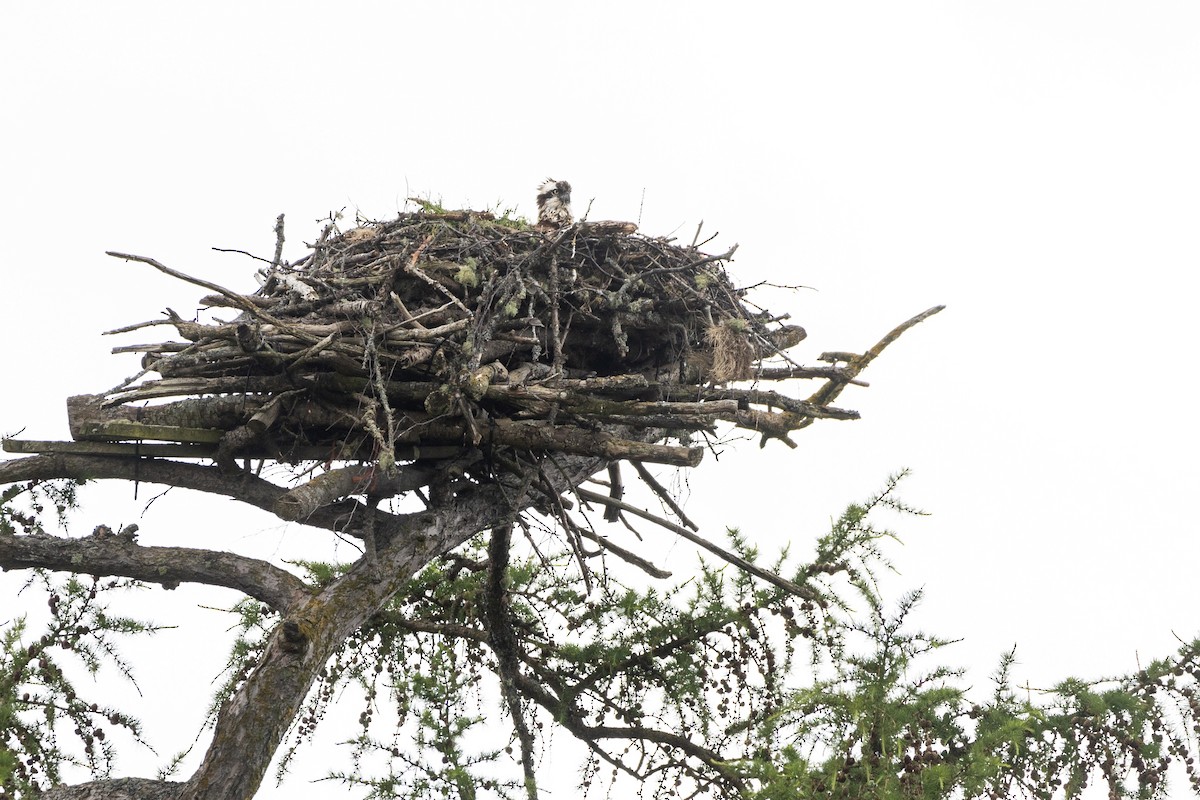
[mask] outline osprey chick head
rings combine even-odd
[[[538,227],[555,229],[570,225],[573,220],[570,205],[571,185],[566,181],[559,181],[552,179],[547,179],[538,189],[537,201],[538,209]]]

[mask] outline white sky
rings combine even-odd
[[[1069,674],[1089,677],[1126,671],[1197,634],[1195,571],[1200,552],[1191,505],[1199,479],[1194,368],[1200,185],[1200,6],[1190,2],[1006,2],[729,4],[407,4],[223,3],[5,4],[1,20],[0,218],[7,222],[0,287],[0,341],[5,357],[0,430],[30,438],[67,438],[65,397],[106,389],[136,371],[136,357],[107,355],[113,345],[154,339],[155,331],[101,339],[100,331],[156,317],[167,305],[188,316],[203,290],[103,255],[108,249],[136,252],[236,289],[252,289],[250,261],[209,250],[212,245],[271,253],[275,215],[288,215],[288,257],[297,258],[327,212],[345,207],[379,219],[394,214],[407,195],[434,195],[450,206],[514,205],[531,216],[535,184],[547,176],[571,180],[579,212],[593,199],[592,218],[641,219],[643,233],[690,238],[698,222],[721,234],[712,251],[739,242],[734,279],[814,286],[817,290],[758,298],[809,329],[796,357],[811,363],[822,350],[862,350],[907,317],[940,302],[950,307],[896,343],[839,402],[863,412],[862,421],[821,424],[798,435],[798,450],[750,445],[705,462],[692,476],[688,510],[711,537],[736,524],[769,550],[790,540],[803,548],[847,502],[867,496],[901,466],[916,471],[903,494],[934,516],[900,523],[906,544],[890,551],[902,572],[894,588],[927,587],[918,621],[926,630],[967,640],[947,653],[983,691],[1000,653],[1019,643],[1017,676],[1039,686]],[[326,537],[173,494],[141,517],[143,543],[229,546],[263,557],[319,556],[304,545]],[[164,756],[188,741],[220,653],[202,635],[166,633],[154,653],[193,654],[199,691],[165,701],[150,670],[140,672],[155,707],[182,715]],[[135,504],[126,489],[95,492],[78,529],[137,518],[151,490]],[[232,596],[183,591],[149,600],[164,623],[200,603],[219,606]]]

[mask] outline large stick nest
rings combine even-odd
[[[358,461],[393,476],[400,461],[446,464],[486,450],[489,465],[519,462],[523,454],[553,452],[694,466],[704,451],[693,439],[723,421],[791,444],[788,435],[822,417],[848,419],[858,414],[828,405],[882,347],[926,314],[904,324],[867,354],[823,353],[824,366],[801,367],[782,353],[805,337],[803,329],[747,305],[724,269],[732,251],[719,255],[636,233],[631,223],[579,223],[551,232],[483,213],[427,209],[342,232],[330,224],[305,256],[291,264],[281,261],[283,230],[280,216],[276,257],[258,272],[260,289],[245,295],[181,273],[150,258],[120,254],[211,290],[205,304],[239,311],[231,319],[186,320],[170,310],[167,320],[128,326],[117,333],[170,323],[183,340],[114,348],[116,352],[143,352],[144,373],[101,395],[83,395],[71,401],[72,433],[77,441],[166,440],[201,449],[167,454],[202,454],[230,467],[238,456],[283,461]],[[759,388],[763,380],[822,378],[822,385],[805,401]],[[754,381],[747,389],[730,383]]]
[[[722,265],[729,254],[715,256],[631,233],[629,223],[586,223],[547,233],[516,227],[485,214],[461,213],[408,213],[393,221],[368,225],[322,239],[305,259],[270,270],[244,321],[243,342],[225,330],[184,333],[205,352],[201,358],[150,351],[147,364],[166,377],[280,373],[280,366],[294,373],[299,354],[305,354],[306,373],[328,368],[340,374],[371,378],[370,364],[378,360],[391,380],[434,380],[458,386],[484,364],[498,362],[522,381],[549,377],[589,377],[641,374],[654,381],[722,383],[750,378],[752,361],[798,342],[805,334],[796,326],[771,325],[770,315],[746,310]],[[221,294],[207,299],[211,304],[243,306],[242,299]],[[258,351],[264,348],[283,357],[275,363]],[[335,339],[315,352],[308,351],[332,335]],[[271,325],[269,334],[254,322]]]

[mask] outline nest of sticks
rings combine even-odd
[[[70,399],[72,435],[76,441],[138,440],[143,455],[153,453],[151,439],[174,443],[176,454],[210,457],[231,468],[239,458],[269,459],[290,464],[349,462],[369,470],[391,495],[437,482],[433,474],[487,477],[475,468],[485,452],[488,470],[518,468],[525,456],[556,452],[694,467],[704,454],[704,436],[723,422],[792,444],[787,436],[820,418],[853,419],[858,414],[829,404],[874,354],[826,353],[822,366],[802,367],[783,353],[806,336],[803,329],[746,303],[724,268],[734,250],[718,255],[637,233],[631,223],[579,223],[551,232],[485,213],[426,208],[385,222],[367,222],[344,232],[329,224],[307,254],[293,263],[282,262],[283,226],[279,217],[276,256],[258,271],[259,289],[246,295],[176,271],[150,258],[114,252],[210,290],[204,305],[236,311],[229,319],[187,320],[169,309],[167,319],[127,326],[111,334],[170,324],[179,339],[114,348],[114,352],[143,352],[143,372],[106,393]],[[820,379],[814,394],[803,401],[762,387],[766,381]],[[283,515],[300,519],[324,499],[355,493],[356,481],[342,483]],[[401,463],[419,476],[387,487]],[[431,490],[427,503],[436,504],[454,493]]]

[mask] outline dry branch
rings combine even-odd
[[[671,531],[710,552],[738,568],[797,596],[821,603],[823,602],[817,593],[810,589],[769,571],[765,570],[687,529],[637,507],[579,487],[577,492],[581,498],[628,512],[652,522]]]

